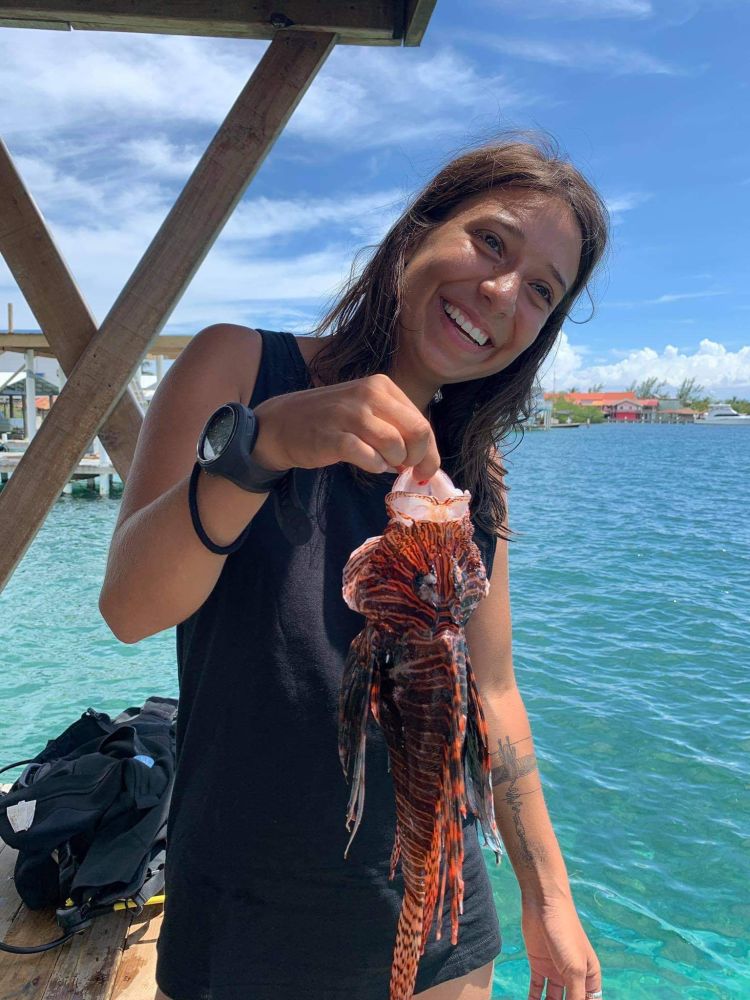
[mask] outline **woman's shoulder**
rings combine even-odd
[[[310,364],[317,353],[328,343],[329,337],[317,337],[306,335],[295,335],[296,342],[305,364],[309,368]],[[313,387],[319,387],[321,383],[313,376]]]
[[[239,378],[240,401],[248,406],[253,391],[261,361],[263,349],[263,337],[259,329],[232,323],[217,323],[202,329],[196,338],[209,342],[211,351],[221,350],[227,352]],[[330,338],[324,338],[293,334],[294,341],[304,362],[308,367],[317,353]],[[313,386],[318,384],[314,379]]]

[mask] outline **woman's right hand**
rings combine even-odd
[[[308,389],[269,398],[255,408],[260,427],[252,458],[262,466],[274,470],[293,468],[318,468],[341,462],[351,463],[368,472],[379,473],[399,467],[413,467],[417,480],[430,480],[440,467],[440,458],[431,425],[405,393],[385,374],[378,373],[336,385]]]

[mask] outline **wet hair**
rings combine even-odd
[[[482,378],[443,385],[441,401],[430,406],[430,418],[444,470],[458,487],[472,492],[472,517],[482,530],[508,539],[511,533],[506,523],[505,470],[495,445],[518,430],[532,411],[538,373],[574,303],[584,291],[589,292],[589,282],[606,249],[608,237],[608,213],[600,196],[580,172],[560,155],[555,141],[545,134],[512,134],[466,152],[446,164],[413,199],[370,256],[360,274],[356,273],[357,257],[343,292],[312,332],[316,336],[330,335],[310,363],[310,370],[324,386],[390,371],[398,348],[399,319],[403,298],[405,261],[425,237],[471,197],[502,189],[538,192],[561,199],[572,210],[581,231],[581,253],[578,272],[568,291],[550,314],[534,342],[500,372]],[[363,488],[381,478],[349,464],[350,473]]]

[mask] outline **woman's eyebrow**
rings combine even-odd
[[[496,215],[490,216],[493,220],[512,233],[521,243],[525,243],[526,239],[524,231],[513,218],[503,212]],[[567,293],[568,287],[565,281],[557,268],[550,261],[545,264],[563,290],[563,295]]]

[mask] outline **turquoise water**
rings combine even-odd
[[[579,915],[603,966],[605,1000],[727,1000],[750,992],[748,873],[750,748],[747,634],[750,603],[750,525],[746,504],[750,473],[750,433],[740,428],[638,425],[529,433],[505,459],[509,470],[511,525],[518,533],[510,554],[516,676],[531,720],[547,804],[567,865]],[[32,754],[90,705],[113,714],[153,693],[177,695],[173,629],[130,647],[117,642],[99,616],[97,602],[119,500],[80,495],[60,498],[1,597],[0,636],[4,653],[0,687],[0,760],[9,762]],[[526,1000],[529,975],[520,928],[520,894],[508,859],[498,869],[490,865],[504,936],[503,953],[496,963],[494,999]]]

